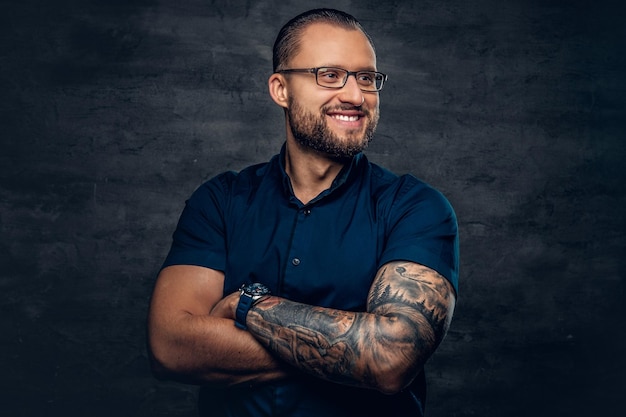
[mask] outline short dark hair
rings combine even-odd
[[[359,30],[366,36],[373,49],[374,47],[372,40],[356,18],[349,14],[338,10],[324,8],[310,10],[295,17],[285,24],[281,29],[278,34],[273,47],[273,68],[274,72],[284,68],[282,67],[290,58],[296,54],[299,49],[302,32],[310,25],[314,23],[327,23],[341,27],[350,30]]]

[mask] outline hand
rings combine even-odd
[[[228,295],[218,302],[210,312],[210,316],[219,317],[228,319],[235,320],[236,314],[236,309],[239,302],[241,292],[237,291],[229,295]]]

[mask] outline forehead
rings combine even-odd
[[[350,70],[361,69],[376,69],[376,58],[374,50],[367,37],[359,29],[348,29],[325,23],[313,23],[303,30],[298,51],[291,61],[291,65],[318,66],[340,66]]]

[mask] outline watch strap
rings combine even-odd
[[[247,329],[246,320],[249,311],[253,303],[253,299],[251,296],[244,293],[245,294],[241,294],[236,310],[235,326],[243,330]]]

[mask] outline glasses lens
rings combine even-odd
[[[342,69],[336,68],[319,68],[316,75],[318,84],[325,87],[334,88],[339,88],[343,86],[345,82],[347,75],[347,71]]]
[[[327,67],[317,68],[316,79],[318,84],[323,87],[332,88],[341,88],[346,84],[349,71],[339,68]],[[361,90],[373,92],[381,90],[385,79],[385,75],[381,73],[373,71],[361,71],[353,74]]]
[[[357,81],[360,87],[364,91],[377,91],[382,88],[383,78],[382,74],[372,71],[364,71],[356,73],[356,77]]]
[[[377,91],[381,90],[382,89],[386,78],[384,74],[376,72],[375,75],[375,87]]]

